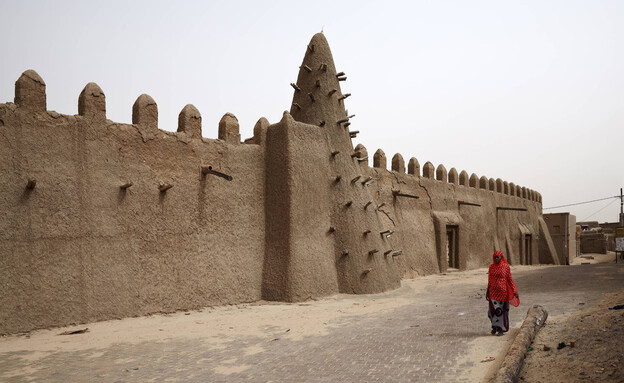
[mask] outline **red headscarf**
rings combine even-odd
[[[488,297],[491,299],[504,302],[505,301],[509,301],[512,306],[517,307],[520,303],[519,299],[513,295],[517,293],[517,289],[512,277],[509,265],[505,259],[503,253],[500,251],[494,251],[493,258],[497,256],[503,257],[499,263],[494,262],[489,268],[488,279]]]

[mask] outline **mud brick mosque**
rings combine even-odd
[[[378,293],[399,287],[401,278],[488,266],[494,249],[503,250],[512,264],[559,263],[543,217],[540,193],[509,182],[426,162],[396,154],[390,160],[380,148],[371,155],[365,146],[352,144],[356,135],[344,105],[349,94],[340,89],[345,74],[336,70],[326,37],[317,33],[308,44],[294,89],[293,104],[278,123],[259,118],[252,137],[241,142],[238,120],[228,112],[218,124],[218,139],[203,138],[201,113],[191,104],[180,111],[177,132],[159,131],[157,103],[143,93],[132,106],[132,125],[107,120],[105,94],[96,83],[88,83],[78,98],[78,115],[63,115],[46,109],[46,83],[34,70],[28,70],[16,81],[14,102],[0,105],[0,333],[5,334],[55,326],[263,300],[295,302],[341,293],[357,294]]]

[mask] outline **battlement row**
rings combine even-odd
[[[19,107],[34,112],[46,112],[47,108],[46,91],[46,84],[35,70],[26,70],[15,83],[15,104]],[[78,98],[78,115],[95,120],[106,120],[106,105],[105,94],[96,83],[90,82],[84,88]],[[132,124],[138,125],[150,130],[158,130],[158,106],[152,97],[146,94],[142,94],[137,99],[132,108]],[[191,139],[202,139],[202,118],[200,113],[194,105],[188,103],[179,114],[177,132],[185,132]],[[231,144],[241,144],[238,119],[232,113],[226,113],[221,119],[218,126],[218,139]],[[256,131],[259,125],[264,126],[269,125],[265,118],[261,118],[256,125]]]
[[[465,169],[458,173],[456,169],[452,167],[448,172],[443,164],[439,164],[437,168],[429,161],[423,165],[421,175],[419,162],[416,158],[411,157],[407,166],[407,174],[462,186],[491,191],[499,193],[522,198],[541,203],[542,199],[541,194],[531,189],[517,185],[512,182],[503,181],[500,177],[496,179],[483,176],[480,177],[473,173],[469,176]],[[396,153],[392,158],[391,163],[391,170],[398,173],[406,173],[405,161],[400,153]],[[383,150],[379,149],[373,154],[373,168],[387,169],[387,158]],[[361,143],[354,148],[358,158],[364,160],[368,160],[368,151]]]
[[[487,190],[518,197],[541,203],[543,198],[540,193],[513,183],[484,176],[478,177],[474,172],[470,175],[463,169],[459,174],[454,167],[447,171],[443,164],[439,164],[437,168],[430,162],[425,163],[420,172],[420,163],[413,157],[408,161],[407,174],[478,189]],[[26,70],[15,83],[15,104],[19,107],[35,112],[46,112],[46,84],[35,70]],[[78,101],[78,115],[95,120],[106,120],[106,108],[105,95],[101,88],[95,83],[91,82],[87,84],[80,94]],[[142,94],[136,100],[132,109],[132,123],[143,127],[149,130],[158,130],[158,110],[156,102],[148,94]],[[201,114],[193,104],[187,104],[179,114],[177,132],[185,132],[191,139],[202,139]],[[241,144],[238,119],[232,114],[227,112],[221,119],[218,126],[218,138],[230,144]],[[401,154],[396,153],[391,160],[391,170],[400,173],[406,173],[405,162]],[[387,169],[387,159],[384,151],[378,148],[373,157],[373,167]],[[245,143],[258,143],[259,132],[265,129],[269,124],[265,118],[261,118],[254,128],[254,139],[245,140]],[[355,149],[359,159],[364,161],[368,159],[368,153],[364,145],[358,144]]]

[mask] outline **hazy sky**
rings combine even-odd
[[[67,114],[77,114],[78,95],[88,82],[96,82],[106,94],[108,119],[130,124],[132,105],[140,93],[150,94],[158,104],[160,129],[176,131],[178,114],[187,103],[195,104],[203,116],[203,136],[216,139],[219,119],[228,111],[239,117],[242,138],[252,137],[254,124],[262,115],[272,123],[279,121],[284,110],[289,110],[299,66],[312,35],[323,30],[331,46],[337,70],[347,73],[348,81],[341,83],[343,92],[354,94],[344,102],[350,114],[356,114],[350,129],[361,131],[353,144],[363,143],[371,154],[380,147],[390,159],[397,151],[407,160],[413,156],[423,165],[428,160],[434,164],[513,182],[541,192],[546,207],[616,196],[624,183],[624,1],[319,1],[0,1],[0,103],[13,102],[15,81],[27,69],[35,69],[46,82],[48,109]],[[617,221],[619,210],[619,198],[544,212],[570,211],[579,220]]]

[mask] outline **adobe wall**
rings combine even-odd
[[[327,296],[338,292],[336,269],[333,257],[333,241],[329,232],[331,201],[329,183],[323,182],[329,172],[329,163],[326,158],[328,150],[323,131],[319,127],[296,122],[286,111],[280,123],[269,126],[266,137],[267,146],[266,165],[266,249],[264,271],[263,298],[269,300],[300,301],[320,296]]]
[[[0,104],[0,200],[2,215],[0,222],[0,333],[10,333],[37,328],[242,302],[261,300],[262,269],[265,239],[264,182],[264,155],[262,147],[201,138],[201,117],[194,107],[188,105],[180,115],[180,132],[173,133],[157,130],[157,105],[145,94],[135,103],[132,126],[106,120],[104,95],[95,84],[88,85],[79,100],[80,115],[68,116],[45,110],[45,85],[35,72],[29,71],[16,84],[16,104]],[[233,177],[232,182],[212,175],[203,176],[199,166],[209,164]],[[161,184],[172,185],[167,191],[159,191]],[[27,187],[29,180],[37,181],[33,189]],[[125,189],[119,187],[128,183],[133,185]],[[26,93],[31,99],[20,99]]]
[[[403,253],[395,257],[403,277],[443,272],[448,268],[446,256],[446,226],[454,226],[458,228],[459,269],[472,269],[490,265],[492,253],[497,249],[502,250],[511,264],[539,264],[539,244],[541,240],[538,218],[541,213],[541,203],[536,200],[538,194],[531,191],[532,198],[505,193],[502,181],[500,192],[496,188],[496,181],[488,179],[486,184],[461,185],[455,169],[451,169],[451,178],[442,164],[434,176],[432,163],[426,163],[421,175],[416,158],[411,159],[412,167],[406,171],[402,157],[398,154],[394,156],[392,170],[387,170],[384,164],[386,155],[377,150],[374,168],[362,164],[375,182],[368,186],[377,198],[377,202],[385,226],[395,231],[388,239],[392,248]],[[528,254],[524,248],[525,235],[532,236],[527,259],[521,259],[522,254]]]
[[[457,270],[489,266],[494,249],[503,250],[511,264],[558,263],[558,258],[541,213],[541,194],[505,181],[434,166],[411,158],[407,165],[399,153],[389,161],[380,149],[370,158],[366,148],[352,143],[358,132],[350,130],[351,121],[344,104],[350,93],[343,93],[340,84],[347,76],[336,70],[325,36],[317,33],[309,43],[294,89],[292,108],[274,125],[262,117],[254,128],[254,136],[241,144],[237,117],[226,113],[218,124],[218,139],[203,138],[201,114],[190,104],[180,112],[177,133],[158,130],[158,108],[153,98],[142,94],[133,105],[132,125],[107,121],[105,94],[95,83],[88,84],[78,98],[78,115],[62,115],[46,109],[45,83],[35,71],[26,71],[16,83],[15,102],[0,105],[0,333],[12,333],[46,327],[260,300],[302,301],[338,293],[376,293],[399,287],[402,278],[448,271],[447,229],[456,229]]]
[[[569,262],[577,256],[576,229],[576,217],[568,213],[552,213],[548,214],[544,214],[543,217],[546,222],[558,255],[561,264],[569,264]]]

